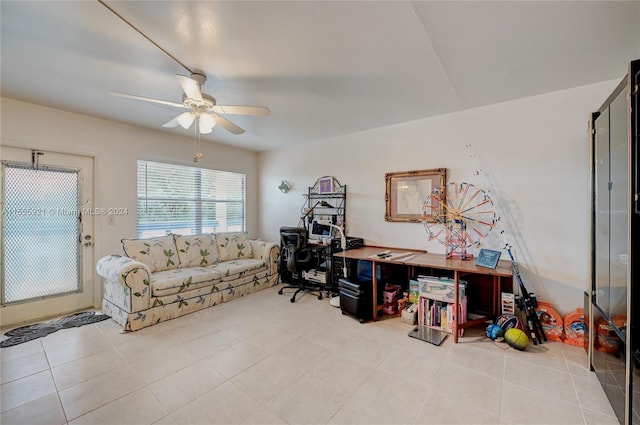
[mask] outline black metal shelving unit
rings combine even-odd
[[[343,185],[334,176],[325,176],[317,179],[314,185],[308,188],[308,193],[304,195],[307,199],[307,214],[304,225],[308,230],[314,220],[328,221],[337,226],[341,227],[346,234],[347,185]],[[337,286],[338,276],[335,271],[335,265],[333,259],[333,254],[339,250],[340,243],[335,244],[335,240],[326,245],[319,245],[315,247],[317,258],[317,267],[326,273],[326,291],[333,294],[337,293]],[[340,239],[340,235],[335,233],[334,238]]]

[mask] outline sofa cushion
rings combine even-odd
[[[126,255],[149,266],[152,271],[160,271],[170,269],[177,268],[179,260],[177,255],[177,251],[173,234],[168,236],[146,239],[122,239],[123,248]]]
[[[179,267],[183,268],[190,267],[203,267],[213,265],[217,263],[218,257],[217,245],[215,241],[215,235],[175,235],[175,240],[179,261]]]
[[[185,291],[211,285],[217,282],[221,281],[222,274],[217,270],[211,268],[197,267],[183,268],[156,272],[151,275],[151,287],[153,296],[162,296],[185,292]]]
[[[253,254],[251,245],[247,239],[246,233],[242,232],[235,233],[216,234],[216,240],[218,249],[219,261],[226,261],[245,258],[252,258]]]
[[[264,260],[248,258],[250,259],[243,259],[221,262],[212,267],[207,268],[218,271],[221,275],[223,283],[224,282],[232,281],[246,275],[252,275],[268,268]]]

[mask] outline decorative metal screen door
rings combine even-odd
[[[90,200],[92,168],[92,158],[3,147],[0,186],[0,201],[2,208],[2,225],[0,247],[2,319],[2,325],[72,311],[94,306],[92,238],[92,218],[82,213],[90,210],[85,203]]]

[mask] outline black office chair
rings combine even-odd
[[[278,264],[279,268],[279,273],[281,282],[291,283],[281,288],[277,293],[282,294],[284,289],[297,289],[290,300],[293,304],[298,293],[308,290],[318,290],[317,286],[305,283],[302,273],[313,268],[313,252],[308,244],[308,239],[307,230],[302,227],[280,227],[280,241],[281,245],[280,256]]]

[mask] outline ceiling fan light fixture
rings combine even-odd
[[[201,134],[208,134],[212,132],[213,128],[216,124],[214,117],[207,113],[199,113],[199,130]]]
[[[185,112],[181,114],[176,118],[176,119],[180,126],[184,128],[184,129],[188,129],[191,125],[195,119],[195,117],[196,117],[194,112]]]

